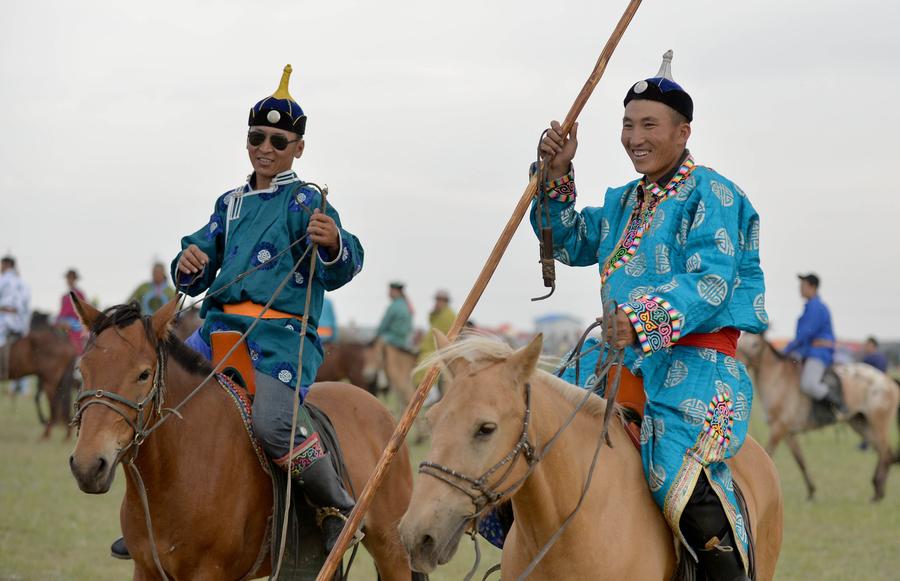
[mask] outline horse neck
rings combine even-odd
[[[760,395],[764,406],[767,410],[776,405],[789,391],[796,382],[790,380],[792,363],[788,360],[778,357],[773,346],[763,339],[762,350],[752,369],[754,384]],[[799,389],[796,384],[792,389]]]
[[[582,410],[561,434],[551,450],[537,465],[534,471],[512,498],[516,515],[525,515],[520,525],[527,538],[526,543],[535,553],[557,529],[574,508],[586,482],[604,417]],[[600,451],[592,477],[590,491],[580,510],[590,513],[590,518],[577,521],[580,526],[572,525],[565,534],[575,538],[587,534],[593,547],[620,532],[613,526],[595,526],[598,522],[616,523],[632,517],[627,514],[640,513],[640,507],[621,503],[620,491],[646,489],[639,455],[629,440],[618,417],[613,417],[609,427],[613,447],[605,446]],[[548,442],[570,416],[575,406],[552,387],[544,384],[549,379],[533,377],[531,433],[539,449]],[[658,513],[648,491],[644,508]]]

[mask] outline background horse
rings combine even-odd
[[[122,530],[135,563],[134,579],[158,579],[140,496],[145,489],[157,548],[165,573],[172,579],[234,580],[268,575],[267,520],[272,513],[272,484],[250,442],[242,418],[230,396],[212,379],[181,411],[143,441],[133,462],[143,477],[143,487],[130,469],[125,471],[127,485],[121,511]],[[116,307],[101,313],[86,303],[75,303],[87,327],[95,331],[81,362],[85,390],[105,390],[134,403],[145,399],[159,378],[165,400],[145,407],[149,426],[159,421],[160,408],[176,408],[210,371],[209,363],[170,334],[169,327],[177,304],[173,300],[151,317],[143,318],[133,306]],[[316,384],[307,397],[330,416],[340,440],[353,489],[361,491],[394,429],[392,416],[375,398],[356,387],[339,383]],[[84,407],[77,442],[69,464],[82,492],[107,493],[115,475],[115,468],[134,440],[137,412],[107,395],[106,404]],[[406,448],[401,450],[366,518],[364,545],[372,555],[382,580],[409,581],[411,576],[395,527],[408,502],[413,482]],[[165,355],[164,375],[158,378],[158,351]]]
[[[428,460],[475,479],[500,465],[485,483],[487,489],[514,488],[503,496],[511,499],[515,520],[504,545],[501,573],[504,579],[516,579],[575,507],[586,480],[608,402],[593,394],[549,452],[533,465],[530,475],[523,454],[509,459],[524,430],[539,451],[566,421],[586,392],[536,368],[543,343],[540,336],[515,353],[505,344],[477,336],[447,346],[446,338],[439,339],[437,356],[449,365],[450,377],[444,398],[427,413],[433,432]],[[613,448],[603,447],[584,504],[535,570],[532,579],[610,579],[671,580],[677,562],[672,533],[649,491],[640,456],[621,423],[615,419],[609,424]],[[420,476],[409,509],[400,524],[401,536],[416,570],[428,572],[451,558],[465,529],[470,526],[474,508],[467,483],[458,478],[459,488],[449,485],[445,479]],[[728,463],[747,500],[755,545],[757,580],[772,580],[782,540],[782,502],[776,468],[759,445],[748,436],[740,452]],[[526,385],[530,385],[530,420],[526,423]],[[509,470],[502,484],[497,481]]]
[[[71,434],[70,422],[72,405],[72,395],[78,384],[74,376],[74,367],[77,354],[74,347],[66,336],[49,324],[47,315],[36,313],[32,317],[31,327],[28,334],[12,343],[9,354],[9,379],[17,379],[31,375],[37,375],[37,386],[35,397],[39,419],[45,426],[42,439],[49,438],[53,426],[59,424],[65,426],[67,439]],[[41,394],[45,394],[49,403],[50,417],[44,418],[40,405]]]
[[[316,382],[348,380],[352,384],[364,388],[373,395],[377,395],[374,382],[367,381],[364,371],[366,356],[366,352],[369,348],[366,344],[356,341],[340,340],[336,342],[326,343],[324,347],[324,361],[317,371]]]
[[[394,393],[395,399],[393,406],[394,414],[399,418],[408,405],[415,392],[412,376],[417,362],[417,355],[411,351],[395,347],[379,339],[370,345],[365,352],[365,364],[363,373],[366,381],[377,388],[379,375],[383,374],[387,381],[389,390]],[[418,417],[414,424],[414,443],[419,444],[425,440],[428,432],[423,417]]]
[[[786,441],[802,473],[810,500],[814,497],[815,488],[795,434],[823,427],[811,419],[812,400],[800,390],[801,365],[782,354],[763,337],[744,333],[739,341],[738,357],[746,366],[762,402],[770,432],[766,449],[771,456],[782,439]],[[893,379],[867,364],[852,363],[834,366],[834,370],[841,380],[845,403],[849,411],[847,423],[874,447],[878,458],[873,478],[874,492],[873,501],[884,497],[886,477],[893,459],[889,443],[890,430],[896,418],[900,391]]]

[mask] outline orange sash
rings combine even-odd
[[[222,367],[221,372],[233,369],[239,373],[250,395],[255,394],[255,372],[246,342],[235,348]],[[240,339],[242,333],[235,331],[218,331],[210,334],[210,339],[214,365],[218,366],[224,357]]]

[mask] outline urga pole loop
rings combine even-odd
[[[404,443],[407,434],[424,403],[426,397],[439,372],[439,367],[433,366],[426,374],[410,401],[378,463],[358,499],[334,547],[315,581],[330,581],[362,520],[395,455]],[[540,172],[535,172],[499,237],[473,286],[460,309],[447,335],[451,341],[456,338],[469,318],[487,286],[514,234],[529,208],[537,190],[537,182]],[[641,3],[641,0],[631,0],[603,49],[593,70],[566,116],[560,132],[564,135],[568,134],[602,76],[615,49]]]

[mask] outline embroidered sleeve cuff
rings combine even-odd
[[[549,198],[561,202],[566,203],[574,201],[576,197],[576,189],[574,179],[574,166],[570,164],[568,172],[564,175],[552,180],[545,181],[544,186],[544,191],[546,191]],[[534,175],[537,171],[537,163],[532,163],[530,170],[529,176]]]
[[[620,308],[625,312],[635,330],[643,352],[648,353],[672,346],[679,340],[683,323],[683,314],[677,310],[667,301],[658,296],[644,295],[631,302],[621,304]]]
[[[334,265],[340,261],[346,261],[349,257],[349,250],[345,247],[340,229],[338,229],[339,238],[338,243],[338,249],[334,258],[328,260],[327,251],[325,251],[320,247],[318,252],[324,266],[330,266]]]

